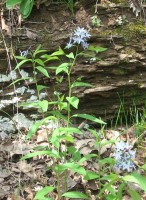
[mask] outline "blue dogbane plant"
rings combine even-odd
[[[69,49],[73,46],[77,44],[77,45],[81,44],[81,46],[85,49],[87,49],[89,45],[88,46],[87,39],[91,37],[91,36],[86,29],[78,27],[77,26],[76,30],[73,30],[75,31],[71,34],[69,42],[67,44],[66,48]]]
[[[117,168],[121,170],[127,170],[129,172],[134,171],[132,170],[136,169],[134,164],[133,162],[135,159],[136,151],[131,149],[134,147],[127,142],[121,141],[120,142],[116,142],[115,145],[115,151],[114,155],[115,159],[115,168]]]

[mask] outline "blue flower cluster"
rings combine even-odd
[[[68,42],[66,47],[67,49],[71,48],[74,44],[81,44],[84,49],[88,48],[87,38],[90,38],[91,35],[88,33],[88,31],[83,28],[77,27],[77,29],[72,33],[70,37],[70,41]]]
[[[128,142],[126,142],[120,141],[115,144],[115,151],[114,155],[115,159],[115,168],[117,168],[121,170],[127,170],[129,172],[133,170],[134,168],[135,170],[135,164],[134,166],[133,160],[135,160],[135,156],[136,152],[137,151],[131,150],[133,146],[131,144],[130,146]]]
[[[30,53],[29,52],[28,50],[22,51],[20,49],[20,55],[24,57],[28,57],[26,56]]]

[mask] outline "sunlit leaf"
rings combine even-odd
[[[75,127],[59,127],[59,129],[60,133],[73,134],[74,133],[78,134],[82,134],[82,131],[79,129]]]
[[[69,59],[74,59],[74,55],[72,51],[71,53],[67,54],[66,53],[66,57],[71,58]]]
[[[40,59],[35,59],[35,62],[42,66],[44,66],[44,62]]]
[[[51,56],[55,56],[64,55],[65,54],[63,50],[60,48],[59,49],[59,50],[51,54]]]
[[[32,60],[30,59],[26,59],[21,61],[16,65],[15,70],[19,68],[20,68],[20,65],[21,67],[24,63],[28,62],[32,62]]]
[[[137,191],[132,189],[128,189],[127,191],[130,195],[132,198],[132,200],[142,200],[141,196],[140,195]]]
[[[141,188],[142,189],[146,192],[146,177],[141,175],[137,173],[132,173],[132,174],[124,176],[123,179],[128,182],[130,182],[137,183]]]
[[[22,0],[20,4],[20,11],[23,17],[23,18],[27,18],[30,14],[31,13],[34,2],[34,0]]]
[[[57,158],[59,156],[56,154],[52,153],[52,151],[48,150],[44,151],[37,151],[30,153],[27,154],[20,159],[23,160],[38,156],[43,155],[47,155],[51,157]]]
[[[117,194],[118,200],[122,200],[122,196],[124,196],[122,194],[124,189],[126,185],[126,184],[127,183],[123,182],[119,185]]]
[[[62,195],[63,197],[74,198],[87,199],[88,199],[90,198],[86,195],[80,192],[74,191],[70,191],[72,192],[67,192]]]
[[[93,115],[85,114],[76,114],[71,117],[77,117],[89,120],[93,122],[95,122],[101,124],[107,124],[101,120],[97,118],[92,116]]]
[[[100,165],[102,165],[102,166],[106,164],[114,165],[115,161],[114,159],[109,157],[110,158],[106,158],[102,159],[99,161]]]
[[[26,57],[24,56],[15,56],[16,59],[22,60],[26,60]]]
[[[88,83],[82,82],[74,82],[71,86],[71,88],[76,87],[92,87],[94,86]]]
[[[99,174],[95,173],[97,172],[90,171],[86,171],[86,174],[84,178],[86,180],[91,180],[99,178]]]
[[[88,48],[88,50],[93,51],[95,51],[97,53],[103,52],[107,50],[107,48],[100,47],[98,46],[94,46],[90,45]]]
[[[37,192],[34,198],[34,200],[52,200],[52,198],[45,197],[46,195],[54,190],[54,187],[50,186],[45,186],[45,187]]]
[[[77,109],[78,108],[79,100],[77,97],[73,96],[71,97],[66,97],[67,101],[75,108]]]
[[[22,0],[7,0],[6,3],[6,8],[9,9],[13,8],[14,6],[20,3],[21,3]]]
[[[97,156],[96,154],[86,154],[88,155],[84,155],[84,157],[83,157],[79,160],[78,164],[82,164],[84,161],[89,160],[94,157],[98,157]]]
[[[13,85],[18,82],[30,79],[32,79],[32,77],[24,77],[26,78],[21,78],[14,81],[7,87],[11,87],[9,86]]]
[[[30,129],[27,134],[25,138],[27,140],[31,138],[36,132],[40,126],[44,124],[47,120],[51,120],[56,119],[54,116],[51,116],[47,117],[38,122],[35,122]]]
[[[39,101],[39,105],[44,113],[45,112],[49,109],[48,108],[49,102],[46,100],[41,100],[43,101]]]
[[[140,168],[144,170],[146,170],[146,164],[145,164],[140,167]]]
[[[41,49],[42,45],[39,45],[36,49],[33,54],[33,57],[37,57],[35,56],[40,53],[44,53],[48,51],[46,50]]]
[[[47,77],[49,78],[50,77],[46,69],[41,66],[38,66],[35,68]]]
[[[64,72],[68,73],[68,71],[69,63],[63,63],[57,67],[56,71],[56,75],[60,74],[58,73]]]
[[[40,91],[47,88],[47,86],[41,85],[37,85],[37,89],[40,93]]]

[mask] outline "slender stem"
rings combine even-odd
[[[33,56],[32,63],[33,67],[33,71],[34,75],[32,76],[34,76],[35,84],[36,86],[38,99],[40,100],[40,94],[38,88],[37,78],[36,75],[35,62],[35,58]]]
[[[78,54],[78,45],[77,48],[75,56],[73,62],[71,64],[68,74],[68,96],[69,98],[72,96],[72,92],[71,83],[72,85],[71,80],[71,76],[72,70],[75,64]],[[71,112],[70,108],[70,104],[68,101],[68,107],[67,122],[67,128],[69,127],[70,123]],[[68,187],[67,178],[67,171],[65,171],[65,190],[66,192]],[[67,150],[67,143],[65,140],[65,149],[66,149],[64,153],[65,163],[67,159],[66,160]]]
[[[72,70],[75,64],[78,54],[78,50],[79,46],[77,46],[77,48],[75,56],[73,61],[70,67],[70,69],[68,75],[68,89],[69,87],[68,97],[70,98],[72,95],[71,80],[71,76]],[[70,107],[70,103],[68,103],[68,116],[67,127],[69,127],[70,121],[71,112]]]

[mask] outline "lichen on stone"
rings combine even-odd
[[[138,39],[142,38],[143,34],[146,34],[146,27],[143,23],[143,22],[137,20],[136,22],[132,22],[125,25],[118,29],[117,28],[117,32],[121,34],[124,38],[128,40],[133,39]]]

